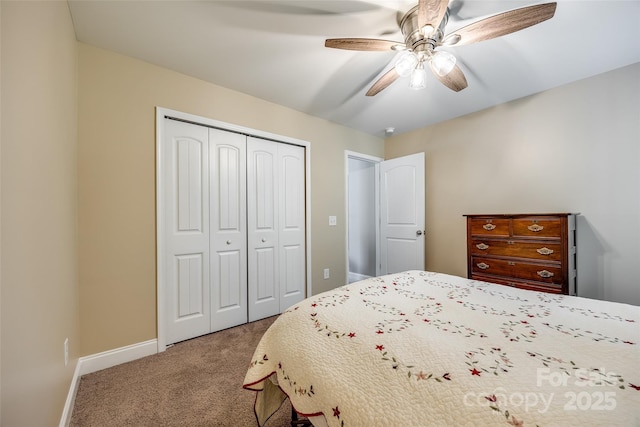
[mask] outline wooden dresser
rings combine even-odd
[[[554,293],[575,295],[577,287],[576,260],[576,214],[556,213],[554,214],[517,214],[467,215],[467,233],[468,277],[474,279],[521,288]]]

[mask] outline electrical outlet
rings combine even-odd
[[[336,226],[337,224],[337,217],[332,215],[333,216],[329,216],[329,225],[332,226]]]
[[[64,363],[66,367],[68,364],[69,354],[69,350],[68,343],[69,341],[67,337],[64,342]]]
[[[324,274],[324,279],[329,279],[330,275],[330,270],[329,268],[325,268],[323,272]]]

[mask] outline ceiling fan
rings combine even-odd
[[[427,78],[425,63],[429,66],[439,81],[449,88],[457,92],[467,87],[467,82],[463,72],[456,64],[456,58],[451,53],[437,49],[442,46],[460,46],[478,42],[506,35],[540,23],[553,17],[557,6],[555,2],[529,6],[500,13],[477,21],[445,35],[444,31],[449,17],[448,0],[419,0],[418,4],[408,11],[399,22],[401,32],[405,38],[404,43],[387,40],[367,38],[342,38],[326,39],[325,47],[361,51],[403,51],[392,68],[376,81],[367,92],[366,96],[373,96],[389,86],[400,77],[410,76],[410,88],[421,89],[425,87]]]

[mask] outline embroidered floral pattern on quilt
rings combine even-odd
[[[266,333],[250,364],[244,384],[255,384],[275,372],[279,386],[301,413],[322,413],[329,426],[370,426],[383,419],[385,425],[425,425],[441,418],[448,425],[456,424],[529,426],[560,425],[571,419],[578,425],[618,424],[636,419],[640,405],[640,372],[634,362],[640,355],[637,337],[640,309],[614,304],[521,290],[429,272],[406,272],[365,280],[314,296],[287,310]],[[617,398],[611,412],[580,409],[605,392]],[[365,403],[369,399],[355,398],[357,393],[374,393],[379,390],[389,390],[372,406]],[[567,413],[567,396],[572,394],[581,398],[578,410]],[[549,406],[525,407],[534,394]]]

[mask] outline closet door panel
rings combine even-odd
[[[281,269],[282,273],[280,279],[280,283],[283,305],[280,311],[283,311],[291,305],[304,299],[304,285],[306,281],[305,276],[304,248],[299,245],[287,245],[282,248],[282,256]]]
[[[256,274],[254,279],[255,283],[255,300],[258,304],[276,300],[277,292],[276,284],[275,257],[275,250],[272,248],[257,248],[254,252],[253,260],[255,261],[255,270]]]
[[[177,264],[176,268],[177,296],[177,318],[182,319],[194,315],[200,315],[204,310],[203,292],[204,286],[202,270],[203,270],[203,259],[202,254],[190,254],[188,255],[179,255],[175,257]]]
[[[211,236],[210,240],[211,250],[211,333],[247,322],[247,302],[246,215],[246,136],[234,133],[215,129],[209,129],[210,156],[210,220]]]
[[[257,320],[280,313],[278,280],[279,274],[278,267],[278,189],[277,185],[278,179],[277,143],[248,136],[247,143],[247,184],[248,272],[249,321]]]
[[[278,144],[279,174],[279,203],[278,216],[279,253],[280,279],[280,311],[283,311],[292,305],[304,299],[306,286],[305,233],[306,220],[305,215],[305,151],[303,147],[285,144]]]
[[[165,120],[165,135],[162,148],[164,187],[165,236],[166,242],[165,264],[167,281],[166,300],[167,326],[167,342],[173,343],[208,333],[210,315],[209,292],[209,227],[206,219],[209,214],[208,167],[208,130],[204,127],[172,120]]]

